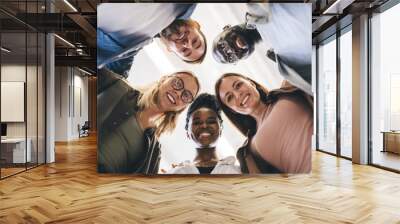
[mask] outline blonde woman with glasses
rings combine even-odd
[[[132,87],[118,75],[106,69],[100,69],[98,77],[98,125],[99,129],[98,136],[98,171],[104,173],[128,173],[155,174],[158,172],[160,159],[160,146],[158,139],[163,133],[172,131],[176,126],[178,115],[193,101],[200,89],[198,79],[190,72],[185,71],[177,72],[167,76],[163,76],[160,80],[146,88],[136,89]]]

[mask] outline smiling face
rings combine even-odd
[[[236,63],[240,60],[248,58],[255,49],[255,43],[260,39],[259,35],[257,31],[245,29],[241,25],[237,25],[232,27],[228,25],[224,28],[223,32],[216,37],[214,41],[213,48],[213,55],[215,59],[219,62],[224,63]]]
[[[221,126],[220,127],[220,122],[216,112],[210,108],[202,107],[193,112],[190,118],[189,125],[189,132],[190,136],[193,140],[200,148],[212,146],[218,140]]]
[[[188,104],[192,102],[199,90],[199,87],[194,77],[191,76],[186,73],[178,73],[168,77],[163,81],[159,87],[158,99],[158,103],[159,107],[162,111],[179,111],[185,108]]]
[[[179,57],[183,60],[188,61],[195,61],[201,58],[205,53],[206,47],[205,40],[203,36],[200,32],[199,26],[196,22],[192,21],[191,23],[181,20],[175,20],[171,25],[164,29],[161,33],[161,38],[162,42],[166,45],[168,50],[173,52]]]
[[[254,83],[244,78],[237,76],[227,76],[221,80],[218,93],[221,100],[223,104],[224,104],[234,111],[241,114],[248,115],[252,113],[256,109],[260,102],[260,95]]]

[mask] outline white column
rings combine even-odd
[[[352,159],[354,163],[361,164],[368,164],[368,38],[368,15],[361,15],[361,16],[353,20],[352,29],[352,53],[353,51],[352,60],[352,71],[353,75],[352,84],[352,93],[353,97],[352,102]]]
[[[50,163],[55,162],[55,146],[54,142],[55,124],[55,47],[54,34],[50,33],[46,35],[46,97],[46,163]],[[47,1],[46,4],[47,12],[54,12],[54,7],[51,1]]]
[[[55,147],[54,143],[55,123],[55,69],[54,71],[55,65],[55,53],[54,34],[47,34],[46,39],[46,45],[47,50],[46,55],[46,60],[47,64],[46,71],[46,84],[47,88],[46,97],[46,101],[47,105],[46,110],[46,141],[47,145],[46,152],[46,163],[51,163],[55,161]]]

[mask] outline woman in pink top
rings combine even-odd
[[[269,91],[264,87],[251,79],[242,75],[234,73],[227,73],[222,76],[215,85],[216,95],[221,104],[222,109],[229,119],[239,130],[244,135],[248,137],[245,145],[238,150],[237,156],[243,173],[307,173],[311,171],[311,138],[313,130],[313,117],[312,98],[297,88],[284,81],[281,88],[275,90]]]

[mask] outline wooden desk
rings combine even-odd
[[[390,152],[398,154],[400,154],[400,133],[399,131],[395,132],[390,131],[388,132],[380,132],[383,133],[383,152]]]
[[[25,138],[8,138],[4,139],[1,139],[1,154],[2,160],[5,160],[5,163],[20,163],[31,162],[31,140],[29,137],[25,142]],[[28,143],[25,152],[25,149],[26,141]]]

